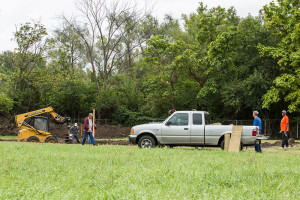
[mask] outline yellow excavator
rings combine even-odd
[[[67,124],[71,123],[71,118],[69,117],[63,117],[54,112],[53,108],[52,107],[48,107],[42,109],[18,115],[15,116],[15,120],[18,128],[21,129],[18,134],[18,141],[37,142],[53,143],[57,143],[58,141],[56,137],[52,136],[52,135],[49,131],[49,121],[48,117],[41,116],[37,116],[43,114],[48,113],[53,117],[56,123],[61,124],[67,123]],[[29,122],[24,121],[29,118],[30,118]]]

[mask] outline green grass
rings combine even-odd
[[[18,138],[18,136],[0,136],[0,139],[5,140],[17,140]]]
[[[135,146],[99,146],[55,144],[43,144],[8,142],[0,142],[0,199],[295,199],[299,198],[300,170],[300,147],[293,147],[283,152],[275,148],[268,153],[258,154],[248,150],[240,153],[230,153],[214,149],[204,150],[199,150],[180,148],[171,149],[167,148],[141,149]]]

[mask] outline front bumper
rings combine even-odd
[[[135,144],[137,144],[137,135],[129,135],[128,138],[130,143]]]

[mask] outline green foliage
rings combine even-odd
[[[264,96],[264,101],[263,108],[269,108],[271,104],[276,103],[283,99],[288,103],[288,112],[300,112],[300,98],[299,94],[300,88],[300,12],[299,8],[300,4],[299,1],[293,0],[278,0],[278,5],[273,2],[268,5],[264,6],[265,20],[265,26],[274,30],[274,35],[280,39],[280,42],[271,46],[259,45],[260,52],[262,56],[270,56],[277,62],[280,67],[281,73],[273,82],[274,84]]]
[[[14,103],[12,99],[11,99],[6,95],[2,93],[0,93],[0,114],[5,114],[9,113],[9,110],[10,112],[13,106],[13,102]]]
[[[240,19],[233,7],[228,9],[220,7],[210,8],[201,3],[194,13],[183,15],[183,29],[179,20],[167,14],[161,23],[150,14],[139,20],[126,11],[115,17],[113,12],[105,20],[111,24],[111,35],[104,33],[100,27],[96,30],[88,29],[86,24],[76,24],[65,20],[61,27],[55,30],[52,37],[48,36],[45,27],[39,23],[27,23],[19,27],[13,36],[18,46],[13,53],[8,51],[0,54],[0,90],[4,110],[12,115],[52,105],[58,113],[71,116],[75,120],[79,120],[95,107],[98,119],[111,119],[114,124],[132,125],[166,117],[169,109],[184,110],[196,109],[209,111],[215,119],[249,119],[253,110],[260,110],[272,119],[278,110],[285,109],[295,113],[299,112],[299,75],[299,37],[299,2],[294,0],[279,0],[266,6],[258,17],[249,16]],[[106,10],[109,14],[112,10]]]

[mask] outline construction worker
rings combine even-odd
[[[95,140],[94,140],[92,132],[93,128],[93,114],[91,113],[89,113],[89,116],[85,118],[84,123],[84,135],[82,143],[82,145],[84,145],[86,140],[87,136],[89,136],[93,145],[95,145]]]
[[[262,131],[262,124],[261,120],[258,116],[259,112],[257,111],[253,111],[253,118],[254,116],[253,126],[257,126],[259,127],[258,136],[260,136]],[[262,153],[261,146],[261,141],[259,138],[258,141],[255,142],[259,144],[255,144],[255,151],[261,153]]]
[[[288,144],[289,130],[289,119],[287,115],[286,116],[286,112],[284,109],[282,112],[283,119],[282,117],[281,124],[281,129],[282,141],[282,145],[281,149],[285,148],[284,147],[285,144],[287,149],[288,148]]]
[[[73,139],[76,138],[78,144],[79,143],[80,143],[78,136],[79,129],[77,125],[77,123],[75,123],[74,126],[73,125],[70,129],[71,140],[73,143]]]

